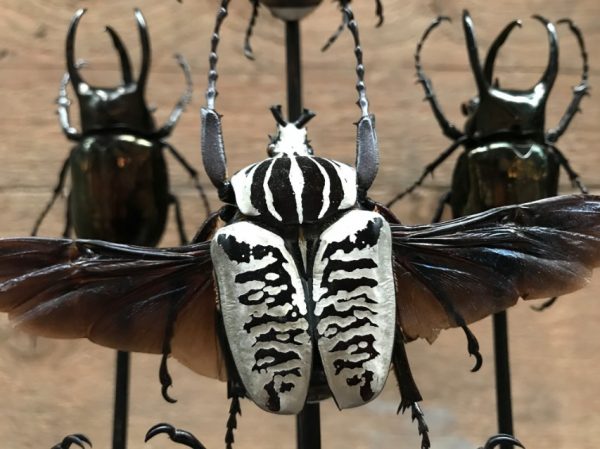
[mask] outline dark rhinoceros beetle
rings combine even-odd
[[[185,75],[187,87],[164,126],[157,128],[145,98],[145,90],[150,67],[151,50],[147,27],[142,13],[136,9],[135,13],[142,49],[142,61],[139,76],[134,79],[127,51],[116,32],[110,27],[106,28],[119,55],[122,69],[122,84],[113,88],[92,86],[84,80],[80,72],[81,64],[75,62],[74,48],[76,31],[85,9],[79,9],[72,19],[66,39],[67,72],[61,82],[58,100],[58,113],[61,126],[66,137],[76,143],[63,165],[52,197],[35,224],[31,235],[36,235],[44,218],[63,189],[67,172],[71,173],[71,190],[69,195],[64,235],[68,237],[72,225],[79,238],[97,238],[115,242],[155,246],[163,234],[169,205],[174,204],[181,242],[187,241],[177,198],[170,192],[166,164],[162,149],[167,148],[189,173],[201,195],[208,215],[210,207],[199,183],[197,173],[165,138],[170,135],[191,98],[192,84],[189,68],[183,57],[177,55],[177,59]],[[80,132],[70,124],[69,113],[70,101],[67,96],[67,86],[70,81],[78,99],[82,128]]]
[[[417,47],[415,58],[418,80],[424,88],[426,97],[445,136],[453,140],[453,144],[434,161],[428,165],[421,176],[413,185],[389,202],[390,206],[420,185],[429,174],[459,147],[464,148],[455,168],[450,192],[444,196],[434,220],[438,221],[445,203],[450,204],[455,217],[466,215],[509,204],[516,204],[556,195],[558,187],[559,167],[563,167],[574,184],[585,194],[586,189],[562,152],[555,145],[565,131],[578,110],[581,101],[588,91],[588,73],[587,54],[581,32],[570,20],[564,19],[558,23],[567,23],[577,38],[583,59],[583,72],[581,82],[574,89],[573,98],[565,114],[556,128],[546,131],[545,126],[546,103],[558,73],[558,44],[555,26],[541,16],[534,16],[545,28],[550,44],[548,65],[540,80],[532,88],[522,90],[502,89],[497,81],[493,81],[494,62],[499,49],[513,29],[520,25],[520,21],[513,21],[501,32],[489,50],[484,67],[481,66],[471,18],[466,10],[463,15],[463,23],[470,63],[478,91],[477,96],[461,107],[467,118],[463,132],[446,119],[437,100],[430,80],[423,71],[420,60],[420,52],[424,42],[431,31],[448,18],[439,16],[426,30]]]

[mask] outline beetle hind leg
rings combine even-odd
[[[402,336],[398,333],[394,342],[393,359],[392,361],[400,392],[401,400],[397,413],[404,413],[409,407],[411,410],[411,417],[412,421],[417,421],[418,431],[421,436],[421,449],[426,449],[430,448],[429,430],[424,415],[418,403],[423,400],[412,375]]]

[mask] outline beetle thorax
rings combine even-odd
[[[275,139],[269,146],[269,155],[272,156],[284,155],[291,156],[307,156],[312,155],[313,151],[309,146],[307,142],[307,132],[305,127],[299,128],[293,123],[289,123],[284,126],[278,124],[278,133]]]

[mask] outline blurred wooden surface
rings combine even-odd
[[[118,82],[117,57],[102,26],[111,23],[125,39],[136,69],[139,58],[137,33],[131,8],[139,6],[146,16],[152,38],[153,62],[146,98],[158,106],[157,121],[164,121],[183,88],[183,78],[172,56],[176,52],[184,53],[191,65],[196,89],[193,101],[170,140],[195,166],[200,166],[198,109],[204,103],[208,44],[218,0],[146,0],[142,1],[56,0],[0,0],[0,208],[4,210],[0,228],[1,236],[26,235],[49,196],[69,146],[60,131],[54,110],[58,83],[64,69],[64,42],[68,21],[76,8],[88,7],[77,37],[77,56],[91,61],[85,73],[89,81],[104,85]],[[525,87],[537,81],[547,61],[547,37],[539,24],[527,18],[537,12],[554,21],[568,15],[583,29],[590,57],[592,87],[600,85],[600,3],[594,0],[506,0],[499,2],[440,0],[384,0],[386,24],[375,30],[374,0],[354,0],[354,10],[361,26],[369,99],[377,120],[382,163],[371,197],[385,201],[414,180],[423,167],[449,144],[435,123],[420,86],[414,84],[413,52],[419,37],[432,18],[441,13],[455,19],[434,32],[423,51],[423,61],[448,116],[461,128],[460,104],[475,94],[460,23],[461,8],[468,6],[476,23],[481,55],[508,20],[525,18],[524,28],[515,31],[499,56],[497,73],[504,86]],[[595,449],[600,441],[600,340],[598,336],[600,283],[597,278],[588,289],[566,297],[544,314],[536,314],[522,303],[511,312],[511,343],[516,434],[529,447]],[[69,432],[88,433],[97,448],[109,448],[112,394],[113,352],[84,342],[40,341],[33,351],[24,337],[10,333],[5,322],[0,323],[0,437],[2,448],[49,447]],[[268,106],[285,102],[282,26],[263,9],[254,34],[255,63],[244,59],[241,48],[250,7],[248,1],[236,1],[224,26],[220,50],[218,111],[224,115],[224,132],[231,173],[265,156],[268,135],[275,128]],[[489,323],[485,320],[473,328],[482,345],[486,363],[479,374],[471,374],[462,332],[445,332],[432,347],[420,341],[409,346],[414,373],[422,391],[434,448],[476,448],[495,430],[495,420]],[[346,32],[325,55],[318,50],[342,18],[332,3],[327,1],[303,23],[305,105],[319,114],[309,125],[309,135],[316,153],[352,164],[355,150],[355,64],[350,37]],[[134,356],[130,448],[170,448],[173,444],[157,439],[144,446],[143,432],[161,420],[192,430],[210,448],[222,446],[227,408],[224,384],[197,377],[172,361],[176,405],[164,404],[158,391],[158,357]],[[330,401],[323,407],[324,448],[419,447],[415,429],[408,416],[394,416],[399,399],[392,377],[384,394],[371,404],[355,410],[338,412]],[[597,143],[600,138],[600,103],[594,89],[559,145],[593,192],[600,192],[600,152]],[[267,415],[245,400],[235,442],[238,449],[294,447],[293,419]],[[581,62],[574,37],[564,27],[560,28],[561,71],[549,102],[547,127],[555,126],[570,99],[572,87],[579,82]],[[447,188],[455,158],[445,163],[418,193],[407,199],[395,209],[405,223],[428,222],[439,195]],[[203,219],[199,200],[187,176],[174,160],[169,159],[172,189],[182,200],[189,234]],[[42,229],[42,235],[57,235],[62,228],[64,206],[58,203]],[[173,222],[162,244],[177,244]],[[216,208],[217,196],[204,175],[202,181]],[[563,175],[563,192],[572,191]]]

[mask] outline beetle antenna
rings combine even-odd
[[[488,84],[483,74],[479,57],[477,44],[474,32],[474,25],[468,10],[463,10],[463,25],[471,68],[474,75],[479,92],[480,98],[487,90]]]
[[[148,75],[151,62],[151,49],[149,35],[147,25],[144,17],[140,10],[136,8],[134,12],[138,27],[141,46],[141,63],[140,72],[137,83],[138,83],[138,87],[144,89]]]
[[[209,58],[209,66],[208,85],[206,94],[207,108],[215,110],[215,102],[218,92],[216,88],[216,84],[218,77],[218,73],[216,67],[218,60],[217,50],[220,39],[220,35],[219,34],[221,25],[228,14],[228,5],[230,0],[222,0],[220,8],[218,12],[215,25],[211,39],[211,46]]]
[[[558,45],[556,29],[552,23],[540,15],[534,15],[532,17],[542,23],[546,28],[549,41],[549,60],[548,65],[538,84],[539,85],[544,85],[547,92],[551,89],[556,79],[558,71]]]
[[[85,13],[87,9],[79,9],[74,15],[71,21],[67,35],[66,42],[66,53],[67,69],[69,77],[75,88],[75,91],[78,92],[77,86],[84,82],[78,71],[77,64],[75,61],[74,49],[76,33],[81,18]]]
[[[285,127],[288,123],[283,117],[282,106],[280,105],[274,105],[270,107],[272,114],[276,121],[280,126]]]
[[[305,108],[300,116],[294,123],[295,127],[299,129],[303,128],[310,120],[316,116],[316,115],[317,114],[310,110]]]
[[[354,52],[357,60],[356,71],[358,80],[356,84],[356,89],[359,95],[359,98],[357,103],[361,110],[362,117],[368,117],[370,113],[368,109],[369,105],[366,93],[366,88],[364,80],[365,69],[363,63],[363,54],[360,41],[358,25],[349,6],[345,5],[343,10],[348,28],[353,35],[355,46]]]
[[[244,42],[244,54],[248,59],[253,60],[255,59],[253,51],[251,45],[251,39],[253,32],[259,13],[259,0],[250,0],[252,3],[252,14],[246,30]]]
[[[122,71],[122,75],[124,84],[128,84],[132,82],[132,78],[131,65],[127,51],[122,42],[119,36],[114,29],[110,26],[106,26],[105,30],[110,36],[112,40],[114,46],[118,53],[120,59]]]
[[[523,23],[519,20],[514,20],[505,27],[495,40],[490,48],[486,57],[484,68],[484,76],[487,82],[490,83],[492,82],[494,66],[497,55],[500,48],[505,42],[509,35],[516,26],[521,27]],[[494,87],[496,87],[496,83],[494,83]]]

